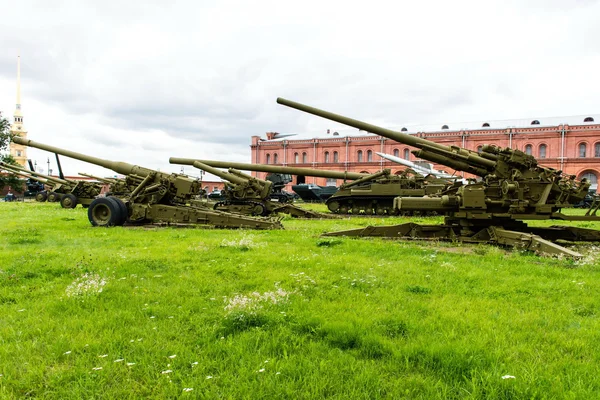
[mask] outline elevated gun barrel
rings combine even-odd
[[[104,167],[124,175],[135,174],[144,177],[154,172],[153,170],[123,162],[112,161],[90,156],[80,153],[59,148],[19,137],[13,137],[12,141],[19,144],[44,150],[61,155]]]
[[[34,171],[30,171],[17,165],[8,164],[0,161],[0,165],[2,168],[9,169],[13,172],[17,173],[17,171],[28,174],[31,178],[35,179],[35,177],[39,177],[44,179],[49,182],[58,183],[65,185],[72,184],[72,183],[66,180],[42,174]],[[47,182],[42,182],[45,183]]]
[[[496,160],[483,157],[476,152],[455,146],[446,146],[421,138],[399,132],[354,119],[343,116],[282,98],[277,98],[277,103],[302,111],[331,120],[388,138],[398,142],[412,146],[422,150],[419,153],[419,157],[457,169],[462,171],[469,172],[479,175],[493,171],[496,166]],[[444,162],[440,162],[440,156],[441,156]],[[452,160],[459,161],[453,163]]]
[[[248,181],[246,179],[218,169],[210,166],[199,161],[194,161],[192,164],[194,167],[205,171],[228,181],[237,184],[242,184]]]
[[[233,168],[243,170],[276,173],[281,173],[295,175],[320,177],[338,179],[345,179],[356,180],[371,174],[358,173],[341,171],[324,170],[296,167],[290,167],[273,165],[255,164],[223,161],[209,160],[200,160],[185,158],[181,158],[172,157],[168,160],[172,164],[193,165],[194,161],[198,161],[209,166],[221,168]]]
[[[116,180],[107,178],[103,178],[95,176],[90,174],[84,173],[79,172],[78,174],[82,176],[88,177],[96,180],[103,183],[112,184],[116,182]]]
[[[45,184],[50,184],[52,183],[43,178],[34,176],[29,174],[25,172],[14,169],[14,170],[5,166],[0,165],[0,169],[10,172],[28,179],[31,179],[38,182]]]

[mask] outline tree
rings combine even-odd
[[[11,138],[10,129],[10,124],[8,119],[4,118],[0,111],[0,160],[10,164],[17,164],[10,154],[2,154],[4,151],[8,150]],[[22,192],[23,185],[23,181],[19,180],[17,176],[13,174],[0,174],[0,190],[7,186],[19,193]]]

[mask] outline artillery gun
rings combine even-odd
[[[88,218],[93,226],[109,226],[122,225],[126,223],[133,224],[157,223],[162,224],[200,225],[209,225],[222,228],[281,229],[282,225],[278,219],[268,218],[252,218],[190,205],[190,201],[197,196],[201,189],[201,181],[182,174],[165,173],[127,163],[107,160],[16,137],[12,141],[20,144],[45,150],[104,167],[126,176],[127,185],[134,188],[130,193],[122,197],[110,196],[98,198],[91,202],[88,211]]]
[[[89,206],[92,202],[101,192],[101,186],[97,183],[92,182],[63,179],[27,170],[21,167],[0,162],[0,166],[30,179],[35,180],[51,187],[51,192],[41,192],[36,195],[36,200],[39,201],[60,202],[61,207],[66,208],[75,208],[77,204],[81,204],[83,208]]]
[[[4,170],[7,172],[26,178],[25,184],[26,188],[24,192],[24,198],[33,197],[40,201],[46,201],[46,195],[44,183],[47,181],[43,180],[40,180],[28,174],[29,171],[23,172],[12,168],[20,166],[16,164],[11,164],[0,162],[0,170]],[[28,160],[32,169],[33,170],[30,159]]]
[[[194,159],[170,158],[170,164],[178,164],[191,165],[226,180],[225,189],[221,192],[225,194],[226,200],[218,202],[213,206],[215,210],[219,210],[232,212],[247,215],[267,216],[279,213],[285,213],[298,218],[331,218],[331,215],[303,209],[292,204],[272,201],[271,198],[273,182],[253,177],[233,168],[229,168],[227,172],[221,170]]]
[[[529,227],[524,220],[600,221],[597,211],[600,207],[600,201],[596,198],[592,206],[585,215],[564,215],[561,210],[585,198],[591,183],[585,179],[576,182],[575,176],[565,175],[559,170],[540,166],[534,157],[518,150],[490,145],[484,145],[481,153],[454,146],[446,146],[427,140],[360,121],[284,99],[278,97],[277,102],[284,105],[391,139],[418,148],[411,153],[420,158],[481,177],[481,182],[459,185],[447,192],[421,197],[398,198],[394,202],[394,208],[401,211],[430,210],[449,213],[442,225],[421,225],[409,223],[394,226],[372,227],[325,234],[331,236],[370,236],[421,239],[449,240],[476,243],[493,243],[527,249],[544,253],[565,255],[577,258],[580,254],[553,242],[557,240],[574,241],[600,241],[600,231],[570,226]]]
[[[339,179],[345,181],[334,194],[329,197],[325,203],[330,211],[337,214],[350,214],[354,215],[363,214],[390,215],[398,213],[393,208],[394,197],[422,196],[439,192],[448,188],[452,183],[447,180],[433,177],[424,177],[411,170],[407,170],[398,175],[391,174],[389,168],[373,174],[294,167],[258,164],[239,163],[209,160],[199,160],[176,158],[170,158],[171,163],[192,165],[195,160],[213,167],[228,167],[244,170]]]
[[[104,178],[96,176],[86,173],[79,172],[78,174],[82,176],[88,177],[96,180],[104,184],[110,185],[106,195],[111,196],[116,196],[118,197],[125,196],[131,193],[132,189],[127,183],[126,179],[116,178]],[[138,177],[137,181],[141,182],[144,178]]]

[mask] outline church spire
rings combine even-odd
[[[17,84],[16,103],[16,110],[20,110],[21,108],[21,102],[20,83],[20,54],[17,58]]]
[[[20,73],[20,55],[17,58],[17,70],[16,93],[16,109],[14,113],[14,124],[20,126],[20,129],[22,129],[23,119],[21,108],[21,96]]]
[[[23,116],[21,108],[20,62],[20,56],[18,56],[17,61],[16,108],[14,114],[14,122],[11,127],[11,134],[20,136],[21,138],[26,139],[27,137],[27,132],[23,126]],[[11,156],[22,166],[24,166],[27,160],[27,147],[11,142],[9,148]]]

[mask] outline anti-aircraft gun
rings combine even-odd
[[[226,180],[225,188],[222,192],[226,196],[226,200],[217,202],[214,206],[214,210],[219,210],[248,215],[267,216],[280,213],[284,213],[299,218],[331,218],[331,215],[306,210],[289,203],[283,203],[271,200],[273,182],[253,177],[233,168],[229,168],[227,172],[211,166],[194,159],[174,158],[170,158],[170,164],[176,164],[191,165]]]
[[[29,179],[37,181],[51,187],[51,192],[41,192],[36,195],[36,200],[39,201],[60,202],[61,207],[66,208],[75,208],[78,203],[85,207],[89,206],[96,197],[100,194],[101,186],[97,183],[92,182],[63,179],[27,170],[21,167],[0,162],[1,168],[9,169]]]
[[[600,221],[597,215],[600,203],[597,199],[584,216],[565,215],[560,210],[582,200],[588,192],[590,182],[585,179],[578,183],[574,176],[564,175],[562,171],[540,166],[534,157],[518,150],[490,145],[483,146],[481,153],[454,146],[446,146],[421,138],[384,128],[281,98],[277,98],[277,103],[373,133],[418,148],[412,152],[417,157],[481,177],[481,182],[457,186],[452,191],[421,197],[397,198],[394,203],[394,208],[401,211],[429,210],[449,213],[442,225],[421,225],[410,223],[386,227],[369,227],[361,229],[329,233],[328,236],[370,236],[421,239],[442,239],[469,242],[497,243],[547,253],[581,257],[578,253],[552,242],[556,240],[577,241],[600,241],[600,231],[570,226],[530,227],[524,221],[529,220]]]
[[[238,163],[222,161],[170,158],[171,163],[192,165],[195,160],[212,167],[231,168],[253,171],[328,178],[344,180],[344,182],[333,195],[328,198],[325,203],[331,212],[338,214],[350,214],[354,215],[363,214],[391,215],[398,213],[393,208],[394,197],[403,196],[422,196],[439,192],[451,186],[451,182],[433,177],[426,178],[410,170],[405,171],[399,175],[394,175],[387,169],[372,174],[341,171],[259,164]]]
[[[128,195],[121,197],[112,196],[100,197],[91,202],[88,211],[88,218],[93,226],[110,226],[140,223],[178,224],[185,225],[199,224],[225,228],[276,229],[281,229],[282,225],[278,219],[268,218],[255,218],[232,214],[189,205],[191,200],[201,191],[201,181],[182,174],[166,173],[123,162],[111,161],[16,137],[12,139],[16,143],[52,152],[107,168],[125,176],[128,185],[135,188]]]

